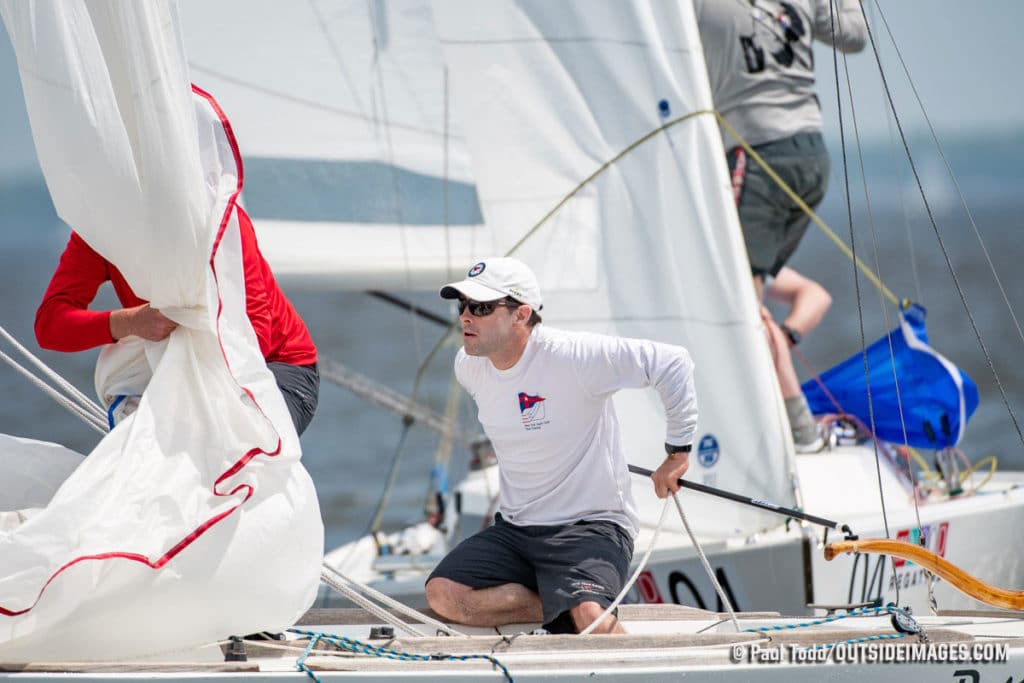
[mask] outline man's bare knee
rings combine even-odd
[[[425,587],[425,593],[429,606],[436,612],[446,618],[458,620],[462,617],[460,596],[472,590],[470,587],[442,577],[436,577],[429,580]]]
[[[605,608],[596,602],[589,601],[581,603],[570,609],[570,615],[579,633],[588,627],[603,614]],[[597,633],[605,633],[624,632],[616,617],[610,613],[592,632]]]

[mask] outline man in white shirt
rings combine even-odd
[[[458,299],[464,346],[455,359],[455,376],[478,405],[478,417],[493,445],[500,472],[499,504],[495,524],[461,543],[437,567],[425,585],[428,603],[440,615],[461,623],[481,626],[540,621],[551,632],[577,633],[592,624],[615,598],[626,580],[638,526],[623,444],[611,399],[618,389],[652,387],[659,393],[666,410],[668,456],[652,477],[656,494],[663,498],[679,489],[677,481],[686,471],[697,415],[692,362],[685,348],[648,341],[550,329],[540,324],[541,294],[535,275],[525,264],[513,258],[490,258],[473,266],[464,280],[444,286],[439,293],[445,299]],[[616,618],[610,614],[593,632],[624,632]]]

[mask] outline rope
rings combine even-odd
[[[856,644],[877,641],[894,640],[907,637],[908,634],[902,633],[896,634],[882,634],[859,638],[846,640],[823,644],[816,644],[808,648],[809,650],[830,649],[842,645]]]
[[[108,430],[106,418],[97,418],[93,412],[65,396],[21,365],[13,358],[0,350],[0,358],[9,364],[13,369],[21,374],[44,393],[49,396],[56,402],[81,419],[89,426],[100,434],[106,434]]]
[[[322,573],[326,572],[335,575],[348,583],[350,588],[361,591],[386,606],[397,610],[406,616],[435,627],[439,631],[449,635],[466,637],[466,635],[452,628],[446,624],[430,617],[408,606],[365,584],[352,580],[343,573],[324,563]]]
[[[410,415],[405,415],[402,420],[403,428],[390,465],[388,476],[378,501],[376,509],[367,530],[367,534],[373,534],[375,539],[382,523],[384,511],[392,489],[395,482],[405,443],[414,420]]]
[[[850,112],[869,224],[873,259],[876,272],[881,273],[877,234],[867,183],[867,176],[859,133],[846,52],[842,56],[847,91],[850,104]],[[892,363],[892,374],[896,392],[897,410],[900,421],[904,447],[909,447],[899,374],[895,360],[892,336],[887,334],[886,338]],[[919,529],[923,527],[920,515],[918,498],[915,494],[913,501],[916,521]],[[884,329],[890,329],[889,310],[881,300],[881,308],[884,320]],[[871,423],[874,424],[873,406],[871,402],[870,386],[866,370],[866,377]],[[877,462],[879,440],[875,438],[872,429],[872,436],[875,442],[876,471],[880,470]],[[912,491],[917,492],[917,486],[912,469],[909,473]],[[845,144],[844,146],[844,180],[846,177]],[[853,243],[852,220],[851,215],[851,244]],[[858,308],[860,304],[859,282],[858,287]],[[863,319],[862,322],[862,345],[864,344],[863,333]],[[909,304],[905,301],[901,307]],[[847,199],[849,212],[849,195]],[[835,76],[838,80],[838,71]]]
[[[750,158],[754,160],[776,184],[823,232],[855,265],[882,293],[892,304],[898,304],[899,300],[885,285],[877,275],[867,267],[823,220],[789,186],[737,132],[716,110],[713,114],[725,130],[734,137]]]
[[[423,637],[428,635],[400,619],[361,595],[355,589],[337,580],[328,573],[321,571],[321,581],[370,613],[374,616],[386,622],[415,637]]]
[[[15,339],[4,327],[0,325],[0,334],[16,349],[29,360],[46,376],[91,413],[106,423],[106,413],[97,403],[88,397],[55,371],[50,368]]]
[[[673,492],[672,497],[678,511],[683,524],[697,552],[702,564],[722,603],[728,613],[736,631],[740,631],[739,625],[731,602],[721,586],[701,546],[692,531],[678,498],[677,494]]]
[[[296,661],[297,669],[307,674],[311,679],[320,683],[320,679],[305,662],[318,642],[323,641],[345,651],[401,661],[460,661],[485,660],[501,671],[508,683],[515,683],[506,666],[493,656],[481,654],[457,655],[441,653],[426,655],[403,652],[388,648],[380,647],[343,636],[301,630],[292,628],[290,632],[309,637],[311,641]]]
[[[926,639],[924,631],[908,612],[892,605],[887,605],[882,607],[872,607],[852,610],[844,614],[793,624],[775,625],[745,629],[745,632],[760,633],[773,632],[798,629],[826,624],[850,617],[865,616],[878,616],[880,612],[885,612],[898,618],[902,617],[912,624],[921,638]],[[902,632],[895,634],[881,634],[823,644],[816,644],[806,649],[809,650],[830,649],[840,645],[856,644],[875,641],[893,640],[906,637],[910,633]]]
[[[668,500],[666,500],[649,546],[644,556],[631,577],[612,603],[588,626],[578,635],[588,635],[611,614],[614,609],[618,606],[635,583],[641,573],[646,566],[655,547],[662,528],[668,507]]]
[[[774,625],[744,629],[744,632],[765,632],[790,630],[821,625],[852,617],[869,616],[879,616],[880,611],[890,614],[894,612],[905,612],[891,605],[886,606],[859,608],[854,609],[842,614],[836,614],[818,619],[791,624]]]
[[[845,132],[843,121],[843,111],[839,85],[838,54],[835,41],[837,24],[834,2],[829,2],[831,34],[832,34],[834,76],[836,84],[837,106],[842,157],[842,163],[851,253],[856,264],[856,245],[854,233]],[[869,415],[870,433],[874,436],[875,430],[874,404],[872,397],[861,291],[857,268],[854,267],[854,278],[865,382]],[[873,437],[872,442],[876,467],[876,478],[886,538],[890,537],[887,509],[882,482],[878,443]],[[849,92],[849,74],[844,54],[844,67],[847,77],[847,87]],[[900,585],[896,584],[896,600],[899,601]],[[851,91],[850,110],[854,108]],[[854,128],[856,133],[856,124],[854,118]]]

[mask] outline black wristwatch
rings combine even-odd
[[[802,336],[799,332],[784,324],[780,324],[780,328],[789,340],[792,345],[794,346],[798,345],[802,338]]]
[[[692,448],[692,444],[684,445],[683,446],[675,445],[665,442],[665,448],[666,454],[671,455],[678,453],[687,453],[691,452]]]

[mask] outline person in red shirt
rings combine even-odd
[[[115,342],[130,335],[157,342],[167,337],[177,325],[135,294],[117,268],[92,249],[77,233],[73,231],[36,314],[35,332],[38,343],[44,349],[65,352],[76,352]],[[316,348],[304,323],[277,284],[268,264],[260,252],[251,220],[241,207],[236,207],[239,220],[245,281],[247,313],[256,334],[260,349],[283,395],[298,434],[306,429],[317,408],[319,388]],[[88,309],[101,285],[109,279],[123,308],[111,311],[94,311]]]

